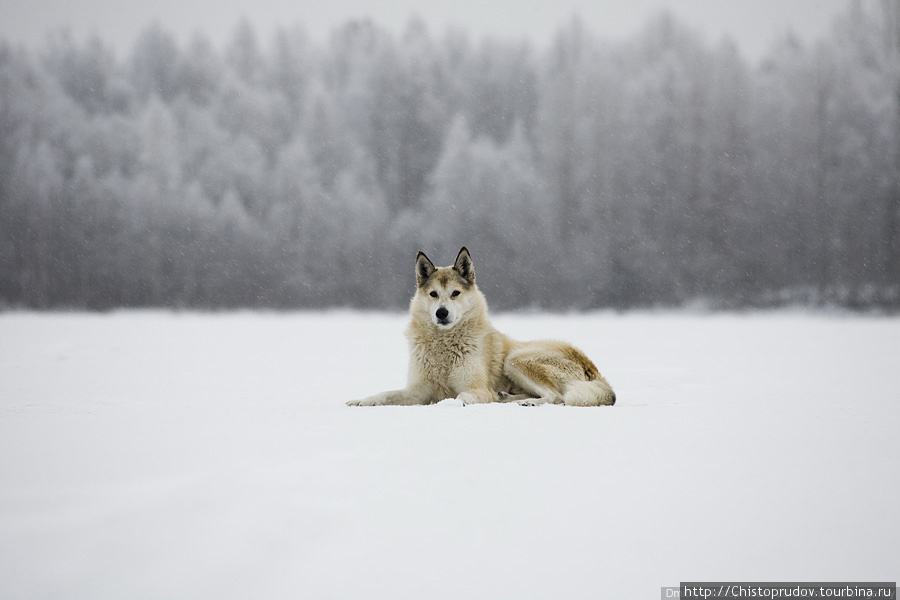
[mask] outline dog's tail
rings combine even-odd
[[[563,395],[564,404],[568,406],[610,406],[615,404],[616,400],[616,394],[606,380],[598,374],[597,378],[589,381],[578,381],[570,383],[567,387]]]

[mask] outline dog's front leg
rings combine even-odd
[[[489,389],[471,389],[461,393],[457,396],[457,400],[459,400],[465,405],[472,404],[489,403],[497,400],[497,395]]]
[[[423,384],[419,384],[403,389],[384,392],[377,394],[361,400],[352,400],[345,403],[349,406],[365,406],[398,405],[406,406],[413,405],[428,404],[434,401],[434,394],[430,387]]]
[[[353,400],[346,402],[347,406],[368,406],[391,405],[399,405],[406,404],[404,394],[406,390],[393,390],[384,392],[359,400]]]

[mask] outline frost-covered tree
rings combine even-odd
[[[159,24],[145,30],[123,62],[100,40],[57,34],[36,54],[0,41],[0,304],[31,306],[401,306],[409,292],[409,264],[418,249],[443,257],[465,245],[478,255],[480,280],[497,306],[593,307],[683,303],[699,299],[737,306],[799,301],[900,307],[900,10],[887,3],[852,2],[827,36],[807,46],[786,35],[760,65],[750,65],[728,40],[713,45],[669,15],[658,17],[628,40],[603,41],[576,19],[560,30],[550,49],[538,52],[522,41],[473,40],[459,29],[436,37],[415,19],[399,37],[366,20],[339,27],[325,45],[312,42],[300,29],[281,30],[270,40],[260,39],[246,20],[221,52],[200,36],[181,47]]]
[[[431,191],[420,210],[415,213],[415,221],[421,223],[421,238],[423,245],[441,255],[449,255],[457,250],[461,240],[472,240],[472,251],[491,259],[483,268],[485,284],[495,302],[502,306],[536,305],[549,301],[547,292],[557,281],[552,263],[556,216],[547,200],[547,187],[536,166],[531,146],[520,127],[515,127],[509,141],[501,146],[486,135],[474,135],[464,117],[458,116],[448,130],[442,153],[431,180]],[[521,284],[513,285],[514,276],[520,278]]]
[[[138,98],[146,99],[156,95],[167,102],[174,100],[181,90],[182,82],[182,75],[179,68],[181,59],[179,50],[173,37],[158,24],[154,24],[143,31],[139,37],[131,56],[130,77],[134,89]]]

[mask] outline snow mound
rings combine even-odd
[[[457,407],[461,407],[465,406],[463,402],[456,398],[447,398],[435,403],[434,406],[444,408]]]

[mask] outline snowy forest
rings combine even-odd
[[[119,58],[102,39],[55,34],[36,50],[0,42],[0,307],[102,309],[121,307],[233,308],[402,308],[413,290],[415,252],[424,250],[437,264],[450,264],[463,244],[472,251],[480,286],[493,307],[573,310],[698,304],[729,308],[787,305],[900,308],[900,9],[895,1],[849,3],[827,37],[808,45],[786,34],[759,63],[751,63],[727,40],[714,43],[670,15],[660,15],[624,42],[604,40],[575,18],[540,51],[525,41],[473,39],[463,30],[435,34],[415,19],[397,36],[369,21],[349,22],[318,44],[298,25],[262,39],[247,21],[237,24],[230,42],[220,49],[199,35],[184,45],[159,26],[148,26],[127,55]]]

